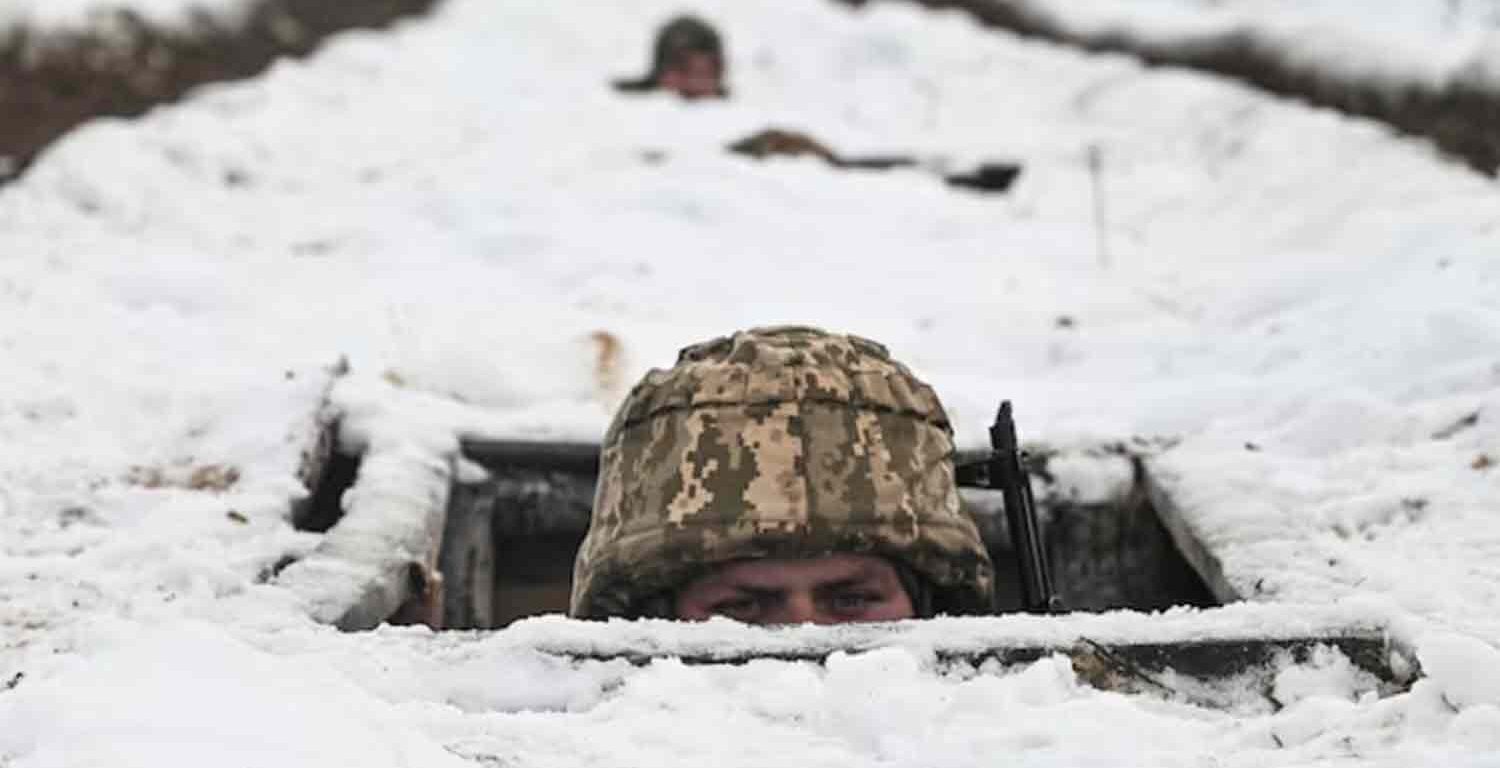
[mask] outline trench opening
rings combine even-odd
[[[588,527],[598,466],[596,444],[471,441],[464,444],[465,457],[483,466],[490,474],[480,482],[456,482],[450,494],[439,565],[444,577],[443,626],[449,629],[497,629],[525,616],[567,612],[574,557]],[[1032,474],[1043,514],[1044,540],[1055,583],[1069,610],[1091,612],[1122,608],[1149,611],[1180,605],[1207,607],[1222,603],[1176,544],[1145,489],[1143,472],[1137,467],[1136,485],[1125,497],[1100,504],[1075,504],[1046,500],[1044,475]],[[1016,565],[997,492],[964,490],[999,574],[997,613],[1019,610],[1020,598]]]
[[[1040,501],[1046,518],[1042,524],[1043,541],[1053,578],[1067,609],[1074,611],[1098,612],[1122,608],[1151,612],[1175,606],[1211,607],[1222,604],[1172,536],[1146,490],[1144,474],[1137,463],[1135,483],[1127,495],[1106,503],[1079,504],[1062,501]],[[1006,530],[984,535],[997,571],[997,609],[1002,612],[1019,611],[1021,603],[1016,559]],[[996,500],[988,519],[1004,524],[1003,506]],[[1043,479],[1033,472],[1032,484],[1041,489]]]
[[[297,531],[325,533],[336,525],[343,516],[342,498],[345,492],[353,486],[358,475],[362,457],[358,454],[345,453],[338,449],[339,422],[333,421],[323,426],[315,446],[303,457],[301,474],[304,484],[310,491],[309,496],[293,507],[292,523]]]
[[[588,527],[598,466],[597,444],[468,442],[464,457],[488,471],[438,472],[432,506],[423,507],[422,535],[416,537],[403,516],[394,534],[356,525],[353,536],[303,559],[279,561],[265,576],[307,599],[316,619],[348,631],[371,629],[384,622],[460,630],[496,630],[527,616],[567,612],[574,557]],[[1217,559],[1186,529],[1173,501],[1151,482],[1141,461],[1124,450],[1106,449],[1104,455],[1131,462],[1133,480],[1119,498],[1084,504],[1066,499],[1077,487],[1051,478],[1044,460],[1028,467],[1037,490],[1043,540],[1056,586],[1073,616],[1057,618],[1088,622],[1083,613],[1123,608],[1147,611],[1180,605],[1209,607],[1238,598],[1224,580]],[[1170,689],[1207,706],[1242,707],[1249,691],[1272,691],[1278,670],[1310,660],[1317,649],[1334,648],[1377,680],[1371,690],[1383,696],[1407,690],[1421,671],[1413,656],[1382,631],[1354,625],[1297,636],[1277,635],[1205,639],[1189,632],[1151,641],[1086,638],[1061,644],[1026,642],[937,650],[938,658],[967,665],[1028,663],[1048,654],[1068,654],[1081,681],[1105,690],[1157,694]],[[673,649],[670,633],[641,647],[568,641],[537,647],[541,652],[579,660],[624,659],[638,665],[656,658],[680,658],[689,663],[739,663],[762,658],[818,661],[847,644],[816,645],[801,649],[747,645],[729,656],[697,649]],[[362,457],[336,451],[337,424],[324,424],[304,466],[314,490],[296,518],[300,530],[326,530],[338,538],[343,496],[358,477]],[[998,491],[966,492],[965,499],[994,558],[1001,588],[996,613],[1012,612],[1020,605],[1015,567]],[[350,570],[372,573],[374,579],[346,590]],[[420,539],[423,557],[414,561],[412,543]],[[900,633],[903,627],[876,627],[869,631]],[[960,467],[981,456],[959,455]],[[399,488],[394,496],[410,501]]]

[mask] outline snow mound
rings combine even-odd
[[[116,648],[98,654],[43,683],[21,687],[0,702],[0,755],[24,755],[17,765],[138,766],[196,765],[222,762],[229,755],[246,765],[311,766],[349,763],[372,766],[459,766],[463,763],[425,739],[393,713],[371,700],[349,681],[317,665],[273,656],[242,643],[215,626],[199,623],[177,623],[146,632]]]

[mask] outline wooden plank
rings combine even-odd
[[[287,567],[277,577],[275,583],[296,593],[314,618],[346,630],[370,629],[391,618],[401,607],[427,591],[441,589],[441,575],[437,567],[454,473],[454,456],[434,455],[420,445],[396,444],[368,450],[362,459],[357,479],[343,500],[346,512],[311,555]],[[440,624],[436,617],[412,616],[413,621]]]
[[[1199,576],[1222,604],[1245,599],[1232,585],[1226,577],[1222,563],[1197,534],[1192,525],[1186,518],[1181,509],[1163,486],[1154,478],[1143,464],[1141,476],[1151,503],[1159,519],[1172,538],[1177,550]]]
[[[491,470],[521,467],[544,471],[567,472],[592,475],[598,474],[600,445],[596,443],[565,441],[543,441],[470,438],[462,440],[462,452],[465,457]]]
[[[1080,681],[1103,691],[1161,695],[1204,706],[1229,707],[1259,702],[1274,709],[1282,705],[1274,697],[1276,675],[1293,666],[1312,662],[1319,651],[1338,653],[1373,679],[1372,690],[1382,697],[1408,691],[1421,673],[1414,655],[1396,646],[1380,633],[1358,632],[1343,635],[1284,638],[1251,638],[1149,642],[1097,642],[1083,637],[1070,644],[1034,643],[982,648],[932,649],[938,670],[950,673],[960,669],[996,671],[1030,664],[1057,654],[1067,657]],[[823,664],[835,653],[862,653],[881,646],[854,644],[846,647],[809,647],[797,650],[737,648],[724,652],[656,653],[630,652],[575,652],[539,649],[546,653],[578,661],[625,661],[637,667],[669,659],[692,665],[741,665],[762,659]]]

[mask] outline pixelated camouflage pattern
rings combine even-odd
[[[605,437],[591,527],[575,564],[571,612],[578,617],[634,616],[641,601],[673,589],[717,563],[743,558],[816,556],[837,552],[872,553],[901,560],[932,583],[936,607],[946,613],[988,613],[993,604],[993,568],[973,522],[961,507],[954,479],[951,426],[934,392],[874,341],[801,327],[778,327],[742,332],[683,349],[674,368],[649,372],[624,401]]]

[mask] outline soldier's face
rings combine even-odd
[[[721,90],[721,81],[722,68],[719,59],[714,55],[703,52],[691,52],[677,58],[673,65],[660,74],[658,84],[661,88],[672,91],[686,98],[704,98],[718,96]]]
[[[869,555],[841,554],[817,558],[745,560],[728,563],[688,584],[676,595],[676,617],[683,620],[705,620],[713,616],[723,616],[754,624],[829,624],[899,620],[914,617],[913,605],[893,566],[883,558]]]

